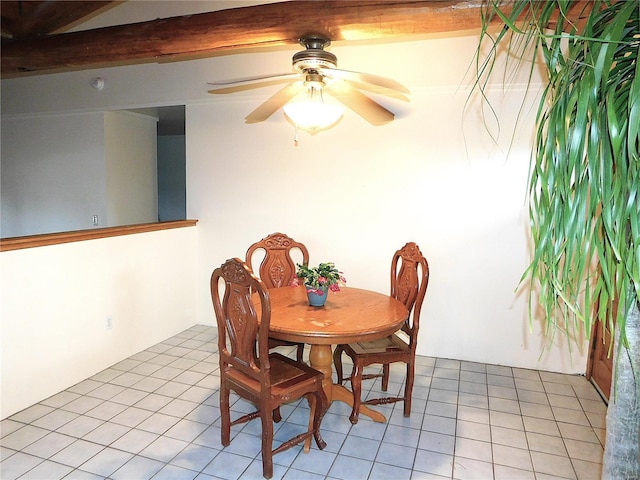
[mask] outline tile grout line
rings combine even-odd
[[[116,469],[111,475],[116,476],[116,472],[123,468],[135,458],[143,458],[163,465],[154,473],[159,477],[162,470],[168,471],[170,468],[183,469],[199,474],[202,478],[210,478],[205,472],[219,455],[225,450],[195,442],[219,421],[219,417],[203,421],[191,417],[198,408],[208,406],[215,408],[215,399],[211,398],[217,395],[219,378],[215,373],[217,369],[216,365],[217,349],[214,335],[204,334],[212,331],[211,327],[204,327],[197,331],[188,329],[153,346],[129,357],[59,393],[16,414],[16,419],[22,413],[24,422],[10,417],[6,420],[20,425],[13,425],[11,432],[2,435],[3,442],[14,433],[27,427],[37,428],[46,433],[17,450],[3,446],[3,463],[17,453],[28,455],[40,461],[27,471],[19,475],[25,476],[44,462],[51,462],[73,469],[72,472],[83,472],[81,467],[102,454],[108,449],[132,456]],[[424,450],[424,446],[431,447],[427,443],[421,444],[420,439],[426,434],[452,436],[453,449],[450,455],[454,465],[459,461],[465,463],[468,459],[459,455],[458,443],[462,438],[488,444],[491,461],[491,470],[494,476],[498,475],[497,468],[503,466],[496,463],[495,449],[497,445],[493,427],[492,412],[508,413],[491,406],[491,398],[509,400],[498,391],[491,395],[490,375],[502,377],[508,368],[512,382],[519,416],[522,423],[522,432],[531,464],[530,473],[535,476],[536,472],[533,462],[533,453],[531,439],[527,432],[535,433],[524,426],[525,418],[545,420],[540,416],[529,417],[534,411],[523,411],[523,403],[530,403],[535,396],[528,397],[524,392],[535,392],[539,390],[528,390],[528,386],[529,375],[535,375],[535,381],[541,385],[541,389],[553,422],[558,430],[559,437],[567,455],[559,457],[568,459],[575,479],[580,477],[575,461],[589,462],[572,456],[566,442],[573,439],[566,437],[559,429],[559,423],[588,428],[600,447],[602,442],[595,423],[602,413],[587,411],[585,393],[579,392],[576,381],[570,377],[533,370],[519,369],[508,367],[478,364],[483,367],[482,377],[482,395],[488,418],[488,440],[482,440],[472,431],[466,436],[459,436],[459,430],[462,420],[460,407],[472,409],[481,408],[473,404],[478,400],[474,397],[480,389],[473,385],[479,376],[474,362],[424,357],[424,370],[430,375],[415,375],[419,377],[430,378],[425,386],[421,386],[426,394],[419,403],[420,407],[416,409],[412,405],[412,417],[421,416],[418,422],[408,421],[404,424],[401,419],[394,419],[394,415],[402,415],[401,408],[397,407],[401,402],[383,410],[388,419],[376,445],[376,451],[372,458],[368,455],[361,457],[353,456],[344,448],[348,439],[358,437],[352,426],[343,434],[336,432],[331,434],[342,435],[342,443],[336,452],[331,452],[335,455],[324,477],[326,479],[332,478],[331,468],[342,458],[360,458],[370,463],[368,477],[373,478],[379,468],[404,469],[419,475],[418,457],[421,452],[438,453],[438,448]],[[51,434],[65,435],[73,439],[71,446],[80,440],[101,448],[77,467],[63,464],[50,459],[69,446],[67,446],[45,458],[24,452],[31,446]],[[417,431],[412,459],[408,464],[411,469],[390,463],[385,463],[380,454],[386,445],[397,445],[390,436],[391,442],[384,441],[388,432],[394,431],[395,436],[402,428],[408,431]],[[453,387],[453,383],[448,381],[453,365],[455,365],[456,379],[455,401],[452,395],[450,399],[455,403],[455,415],[452,419],[454,429],[452,434],[437,433],[441,427],[429,431],[425,428],[433,428],[427,423],[427,418],[449,419],[445,410],[430,410],[430,401],[444,406],[454,404],[448,400],[447,386]],[[150,418],[156,415],[169,404],[177,400],[185,403],[185,411],[175,410],[167,416],[176,420],[169,428],[162,425],[161,434],[138,428]],[[185,444],[167,460],[160,460],[140,453],[162,437]],[[158,436],[137,453],[114,447],[114,444],[133,431],[139,431]],[[190,448],[207,448],[215,453],[208,462],[196,469],[174,463],[180,455],[188,453]],[[172,367],[181,371],[160,385],[152,390],[140,388],[140,383],[152,378],[157,371],[179,360],[189,360]],[[84,438],[108,423],[127,429],[104,445]],[[121,406],[123,410],[108,418],[92,417],[88,412],[108,402]],[[124,423],[112,422],[113,418],[128,411],[130,416],[133,412],[130,408],[150,413],[143,420],[132,422],[125,417],[121,419]],[[188,428],[189,422],[202,426],[203,430],[191,437],[191,433],[185,436],[177,430],[169,434],[170,430],[179,424],[188,425],[179,428]],[[253,478],[255,464],[260,463],[259,452],[251,457],[244,457],[250,460],[243,472],[238,478]],[[91,396],[90,393],[108,385],[123,387],[120,391],[105,398]],[[287,465],[280,465],[285,467],[283,477],[298,471],[294,464],[301,452],[297,452]],[[91,419],[101,423],[88,430],[83,431],[81,419]],[[572,417],[571,409],[579,413],[586,418],[587,425],[570,421],[579,417]],[[171,362],[161,363],[153,363],[153,359],[165,361],[161,355],[175,357]],[[39,427],[35,423],[52,413],[48,420],[52,423],[39,422],[47,427]],[[76,433],[71,434],[70,428],[64,433],[66,427],[70,427],[74,421],[78,423]],[[255,429],[244,428],[236,433],[244,432],[248,435],[255,436]],[[197,388],[208,389],[212,392],[206,398],[200,398],[204,391],[198,392]],[[339,410],[333,414],[348,420],[348,413]],[[162,396],[161,402],[167,399],[167,403],[161,406],[151,400]],[[571,395],[567,395],[565,389],[553,384],[571,386]],[[367,395],[374,394],[377,388],[374,383],[367,391]],[[391,382],[390,387],[402,389],[403,383]],[[55,423],[56,418],[64,418],[68,413],[70,418],[59,424]],[[101,401],[87,410],[83,410],[90,402]],[[168,387],[161,393],[155,392],[170,383],[176,386]],[[135,383],[129,383],[133,375],[141,375]],[[484,424],[471,418],[467,418],[464,422]],[[452,466],[448,478],[456,476],[454,466]],[[291,409],[288,417],[294,415],[297,405]],[[120,385],[112,382],[121,376]],[[99,374],[103,374],[102,380],[94,380]],[[503,426],[503,430],[514,430],[508,426]],[[199,385],[205,380],[212,383],[207,384]],[[569,408],[574,401],[577,408]],[[207,340],[196,340],[196,336],[203,339],[207,336]],[[114,370],[121,373],[113,377]],[[590,384],[583,382],[586,390]],[[146,399],[148,403],[137,406]],[[151,365],[159,366],[155,371]],[[92,380],[97,383],[84,383]],[[190,403],[196,405],[189,409]],[[563,384],[562,379],[566,379],[567,383]],[[597,405],[594,405],[591,409],[595,410]],[[174,380],[180,376],[180,381]],[[76,393],[82,389],[83,393]],[[209,363],[211,368],[204,364]],[[103,373],[110,370],[112,373]],[[546,435],[544,432],[537,435]],[[186,395],[191,390],[190,396]],[[38,408],[43,409],[38,413]],[[88,427],[92,422],[87,422]],[[534,401],[533,406],[538,405]],[[586,440],[574,440],[578,442]],[[213,347],[208,346],[214,343]]]

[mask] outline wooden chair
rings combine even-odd
[[[326,445],[320,434],[320,424],[328,403],[322,386],[323,374],[307,365],[277,353],[268,354],[268,336],[271,314],[269,294],[264,283],[254,275],[248,266],[239,259],[229,259],[220,267],[214,270],[211,277],[211,295],[218,326],[218,343],[220,359],[220,378],[221,441],[224,447],[229,445],[231,426],[260,417],[262,424],[262,457],[264,478],[271,478],[273,474],[273,455],[300,443],[313,436],[319,448],[323,449]],[[312,421],[306,431],[295,436],[273,449],[273,422],[280,420],[279,410],[281,405],[305,396],[309,400]],[[230,391],[253,403],[258,410],[231,421],[230,408]],[[255,308],[251,298],[258,294],[261,308]]]
[[[404,401],[404,416],[410,416],[415,366],[415,357],[421,308],[429,280],[429,268],[426,260],[415,243],[410,242],[395,253],[391,263],[391,296],[403,302],[409,311],[409,316],[399,331],[395,334],[378,341],[337,345],[333,357],[339,384],[350,379],[353,396],[353,406],[350,420],[352,424],[357,423],[361,404],[372,405],[393,403],[400,401]],[[362,380],[382,377],[382,390],[387,391],[389,379],[389,365],[395,362],[406,362],[406,381],[403,397],[386,397],[361,400]],[[342,358],[343,351],[353,360],[353,369],[350,377],[343,377]],[[363,374],[364,367],[374,364],[383,364],[383,374]],[[407,336],[407,342],[401,336]]]
[[[253,269],[254,256],[264,251],[264,257],[257,271],[260,278],[268,288],[276,288],[288,286],[295,277],[297,268],[291,254],[293,249],[299,251],[302,258],[301,264],[308,265],[309,261],[309,254],[307,248],[301,243],[295,241],[283,233],[273,233],[250,246],[246,254],[246,263]],[[304,344],[291,342],[270,338],[270,348],[281,346],[297,346],[296,358],[299,362],[303,360]]]

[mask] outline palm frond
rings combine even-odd
[[[486,26],[497,14],[504,23],[504,28],[493,38],[484,27],[481,37],[493,42],[489,57],[477,58],[477,87],[483,90],[492,72],[499,46],[505,43],[516,58],[523,58],[524,52],[542,53],[549,81],[542,94],[536,120],[536,145],[532,156],[529,185],[530,215],[533,249],[532,261],[523,276],[538,286],[538,301],[543,308],[548,332],[559,327],[572,333],[584,326],[586,332],[591,332],[592,322],[597,319],[612,327],[615,321],[621,332],[621,342],[626,346],[625,315],[631,302],[640,298],[640,133],[640,86],[638,56],[640,45],[640,3],[597,0],[587,4],[580,26],[571,20],[570,10],[584,4],[573,0],[554,0],[546,1],[516,0],[503,4],[497,0],[490,0],[482,16]]]

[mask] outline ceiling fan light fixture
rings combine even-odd
[[[336,105],[308,102],[297,102],[291,104],[285,105],[284,112],[297,127],[305,130],[312,131],[320,130],[328,128],[338,122],[343,115],[343,109]]]
[[[297,102],[287,103],[283,108],[285,115],[299,128],[312,132],[325,129],[331,127],[342,118],[344,111],[340,106],[323,102],[322,88],[324,84],[322,81],[308,81],[304,83],[307,87],[306,96],[304,100]]]
[[[298,73],[286,73],[249,77],[232,81],[211,83],[215,87],[208,93],[230,93],[287,81],[289,84],[277,91],[245,117],[245,123],[251,124],[264,121],[283,108],[286,120],[298,127],[314,134],[333,126],[339,121],[343,113],[342,106],[336,106],[330,103],[325,104],[322,97],[325,87],[329,89],[333,97],[372,125],[377,126],[386,124],[394,120],[394,114],[359,90],[363,89],[400,100],[408,101],[408,89],[395,80],[371,74],[339,69],[336,55],[325,50],[332,41],[325,35],[311,33],[302,36],[298,41],[306,49],[293,55],[293,69]],[[305,96],[306,102],[294,103],[299,96]]]

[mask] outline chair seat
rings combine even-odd
[[[345,345],[344,344],[345,351],[350,350],[356,355],[361,356],[399,352],[397,353],[405,353],[409,351],[409,345],[397,335],[394,334],[385,338],[373,341],[365,342],[357,342]]]
[[[298,362],[303,362],[304,343],[291,342],[278,339],[269,336],[269,349],[273,349],[279,347],[296,347],[296,358]]]
[[[291,387],[295,385],[296,389],[307,390],[309,385],[314,383],[319,376],[325,378],[322,373],[306,365],[295,361],[285,356],[278,353],[269,353],[270,365],[271,391],[271,396],[275,398],[287,395],[291,393]],[[239,369],[230,368],[228,375],[229,380],[240,386],[246,391],[258,397],[261,386],[259,382],[238,370]]]

